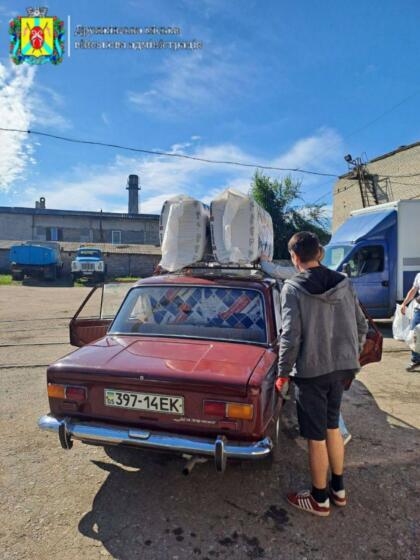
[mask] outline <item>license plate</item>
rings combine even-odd
[[[180,396],[174,396],[121,391],[117,390],[107,389],[104,391],[105,405],[107,406],[146,411],[180,415],[184,414],[184,398]]]

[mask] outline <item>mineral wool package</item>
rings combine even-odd
[[[209,249],[208,241],[209,211],[207,206],[191,197],[184,195],[180,195],[170,199],[163,204],[160,219],[160,237],[162,252],[161,267],[166,270],[172,272],[202,260]]]
[[[216,260],[221,263],[252,264],[263,254],[272,260],[273,254],[273,229],[271,216],[251,197],[233,189],[227,189],[210,203],[212,247]]]
[[[211,245],[215,261],[225,264],[249,265],[257,261],[263,253],[271,260],[273,255],[273,230],[271,216],[251,197],[232,189],[227,189],[211,202],[210,211]],[[160,231],[162,251],[161,268],[171,272],[206,259],[210,243],[208,206],[188,196],[180,195],[165,202],[162,209],[160,221]]]

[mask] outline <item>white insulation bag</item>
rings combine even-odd
[[[162,255],[160,266],[166,270],[172,272],[202,260],[208,247],[207,240],[208,236],[209,212],[208,207],[202,203],[186,195],[179,195],[168,200],[163,205],[160,217],[160,235]]]
[[[210,222],[213,254],[218,262],[222,263],[249,264],[255,262],[263,253],[272,261],[273,253],[273,229],[271,216],[251,197],[233,189],[227,189],[211,202],[210,211]]]

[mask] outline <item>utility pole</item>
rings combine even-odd
[[[368,172],[366,164],[363,162],[361,157],[354,158],[348,153],[344,158],[347,163],[352,167],[354,177],[358,180],[362,203],[364,208],[373,204],[370,204],[370,194],[372,197],[374,205],[379,204],[376,185],[372,175]]]

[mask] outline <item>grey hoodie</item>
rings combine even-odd
[[[368,323],[361,309],[351,283],[346,276],[321,266],[296,275],[291,279],[285,281],[281,294],[282,329],[280,343],[279,366],[279,375],[283,377],[294,375],[300,378],[311,378],[338,371],[349,370],[355,372],[360,370],[359,355],[363,347],[368,329]]]

